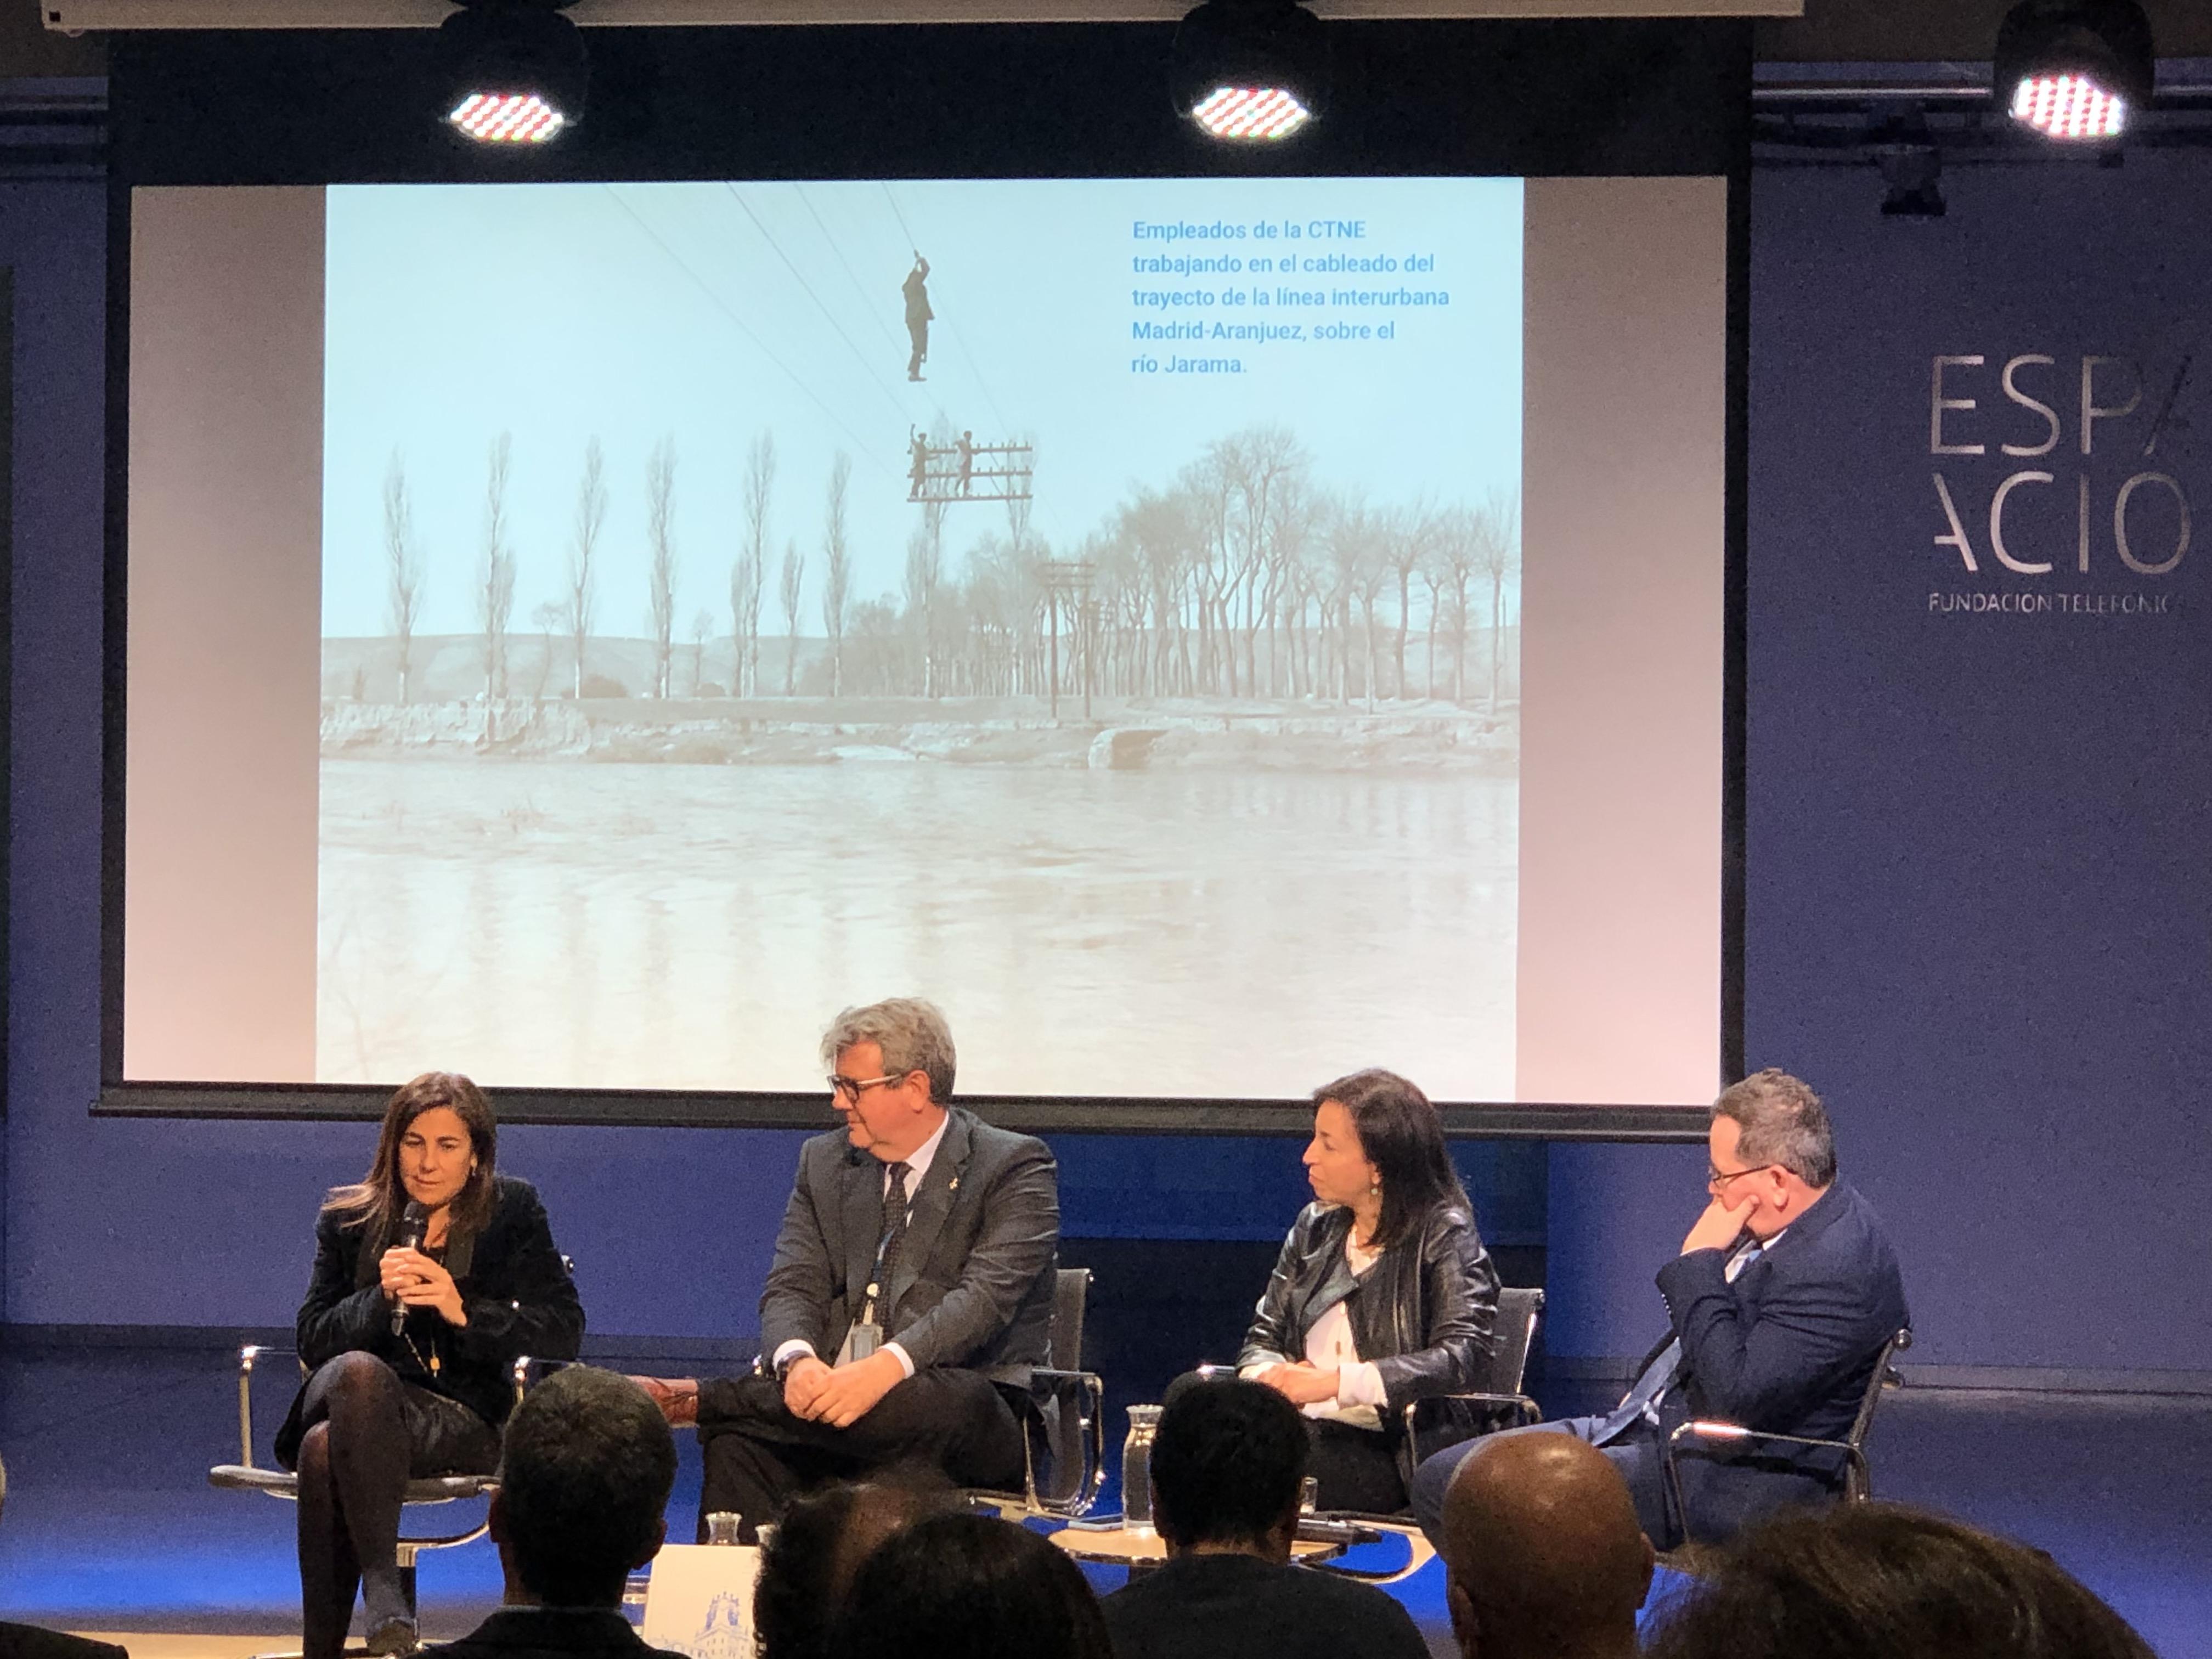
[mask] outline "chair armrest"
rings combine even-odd
[[[1664,1442],[1662,1458],[1664,1479],[1686,1539],[1691,1536],[1686,1507],[1678,1467],[1678,1447],[1687,1439],[1729,1443],[1753,1442],[1842,1452],[1847,1462],[1846,1498],[1855,1492],[1861,1498],[1870,1495],[1870,1473],[1863,1450],[1850,1442],[1758,1431],[1735,1423],[1710,1419],[1693,1419],[1677,1425]]]
[[[238,1356],[238,1401],[240,1438],[239,1468],[254,1469],[252,1388],[251,1380],[257,1364],[263,1358],[272,1356],[296,1357],[294,1350],[270,1345],[247,1344],[240,1346]]]
[[[1681,1423],[1670,1433],[1668,1442],[1670,1447],[1686,1437],[1735,1442],[1747,1440],[1784,1443],[1808,1448],[1838,1450],[1858,1458],[1863,1455],[1848,1441],[1813,1437],[1753,1430],[1733,1423],[1708,1419],[1698,1419]]]
[[[519,1406],[526,1389],[542,1376],[580,1362],[542,1359],[526,1354],[516,1357],[509,1369],[514,1403]],[[533,1377],[533,1369],[539,1374]]]
[[[1046,1367],[1033,1367],[1030,1371],[1032,1393],[1036,1391],[1037,1384],[1042,1382],[1049,1389],[1057,1390],[1096,1384],[1103,1388],[1103,1380],[1096,1372],[1061,1370]]]
[[[1408,1401],[1401,1412],[1407,1432],[1412,1432],[1414,1413],[1419,1406],[1430,1401],[1451,1401],[1506,1410],[1522,1424],[1541,1421],[1543,1414],[1540,1407],[1526,1394],[1504,1394],[1473,1391],[1460,1391],[1443,1394],[1427,1395]]]
[[[1024,1459],[1024,1489],[1020,1495],[973,1492],[969,1501],[996,1506],[1002,1514],[1054,1516],[1070,1521],[1090,1513],[1103,1486],[1105,1474],[1103,1376],[1092,1372],[1035,1366],[1030,1372],[1029,1397],[1038,1407],[1052,1401],[1070,1404],[1078,1414],[1077,1437],[1082,1457],[1082,1474],[1073,1495],[1063,1499],[1044,1498],[1038,1494],[1035,1450],[1030,1425],[1022,1428]]]

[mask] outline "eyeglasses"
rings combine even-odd
[[[1707,1187],[1708,1190],[1717,1194],[1724,1189],[1729,1182],[1742,1176],[1779,1166],[1771,1163],[1741,1170],[1723,1172],[1709,1164]]]
[[[868,1079],[855,1079],[832,1073],[826,1079],[835,1097],[856,1104],[861,1094],[872,1088],[901,1080],[899,1077],[888,1074]]]

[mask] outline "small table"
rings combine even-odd
[[[1071,1525],[1048,1534],[1053,1542],[1078,1560],[1128,1566],[1133,1573],[1163,1565],[1167,1559],[1166,1541],[1152,1528],[1135,1533],[1124,1527],[1098,1528]],[[1299,1539],[1292,1541],[1293,1559],[1316,1564],[1340,1555],[1348,1544],[1345,1540]]]

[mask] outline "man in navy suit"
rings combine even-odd
[[[1841,1489],[1838,1455],[1753,1441],[1707,1443],[1679,1456],[1687,1518],[1672,1513],[1662,1458],[1667,1435],[1683,1420],[1723,1420],[1762,1432],[1835,1440],[1847,1434],[1887,1343],[1909,1320],[1899,1266],[1877,1213],[1852,1188],[1838,1180],[1832,1130],[1819,1097],[1801,1080],[1771,1067],[1729,1087],[1712,1106],[1709,1132],[1709,1201],[1675,1257],[1656,1274],[1673,1329],[1612,1413],[1545,1424],[1528,1432],[1568,1431],[1603,1449],[1626,1478],[1646,1534],[1665,1548],[1687,1537],[1723,1539],[1757,1516],[1790,1504],[1820,1501]],[[1411,1489],[1415,1513],[1431,1538],[1439,1536],[1445,1492],[1472,1443],[1440,1452],[1419,1467]]]
[[[926,1462],[957,1485],[1018,1490],[1025,1462],[1019,1412],[1032,1368],[1048,1364],[1058,1226],[1055,1160],[1042,1140],[997,1128],[946,1103],[954,1085],[955,1050],[942,1013],[924,1000],[900,998],[841,1013],[822,1042],[840,1128],[805,1142],[761,1301],[763,1371],[751,1376],[705,1382],[643,1380],[673,1421],[697,1421],[704,1468],[701,1515],[736,1511],[745,1542],[799,1491],[902,1462]]]

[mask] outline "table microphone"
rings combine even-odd
[[[427,1231],[430,1211],[421,1202],[410,1200],[404,1207],[396,1248],[420,1250]],[[407,1304],[395,1298],[391,1326],[392,1334],[396,1337],[403,1335],[408,1309]]]

